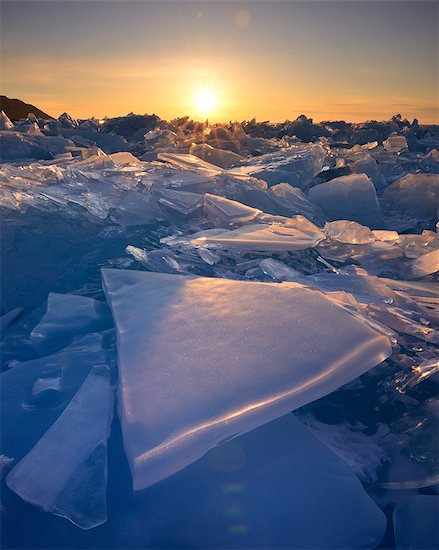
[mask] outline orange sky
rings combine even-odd
[[[406,2],[343,1],[315,2],[151,2],[147,1],[23,2],[2,2],[2,59],[3,93],[34,104],[55,117],[65,110],[77,118],[124,115],[128,112],[155,113],[167,119],[187,114],[197,117],[195,99],[199,90],[208,90],[217,96],[217,108],[210,113],[210,120],[250,119],[280,121],[294,118],[303,113],[317,120],[342,119],[353,121],[388,118],[397,112],[425,123],[438,122],[437,2]]]

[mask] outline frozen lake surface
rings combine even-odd
[[[1,399],[2,544],[6,548],[428,548],[439,546],[437,523],[439,472],[438,444],[439,318],[439,130],[395,117],[384,123],[314,123],[305,117],[281,124],[249,122],[210,126],[181,118],[168,123],[153,116],[130,115],[116,119],[77,121],[66,115],[49,122],[30,117],[14,123],[1,113],[0,203],[2,244]]]

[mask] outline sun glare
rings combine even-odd
[[[203,90],[199,91],[195,97],[195,106],[198,113],[203,116],[209,116],[214,112],[217,107],[218,102],[217,97],[215,93],[209,90]]]

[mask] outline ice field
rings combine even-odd
[[[431,548],[438,547],[439,429],[439,234],[439,129],[395,117],[385,122],[315,124],[304,116],[281,124],[248,122],[210,125],[183,118],[167,122],[153,115],[131,115],[111,119],[78,121],[66,114],[53,121],[30,116],[13,124],[2,111],[0,185],[2,280],[1,340],[1,541],[5,548]]]

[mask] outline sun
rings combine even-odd
[[[195,107],[199,115],[206,117],[210,115],[214,112],[217,107],[218,103],[217,97],[215,93],[209,90],[201,90],[196,94],[195,99]]]

